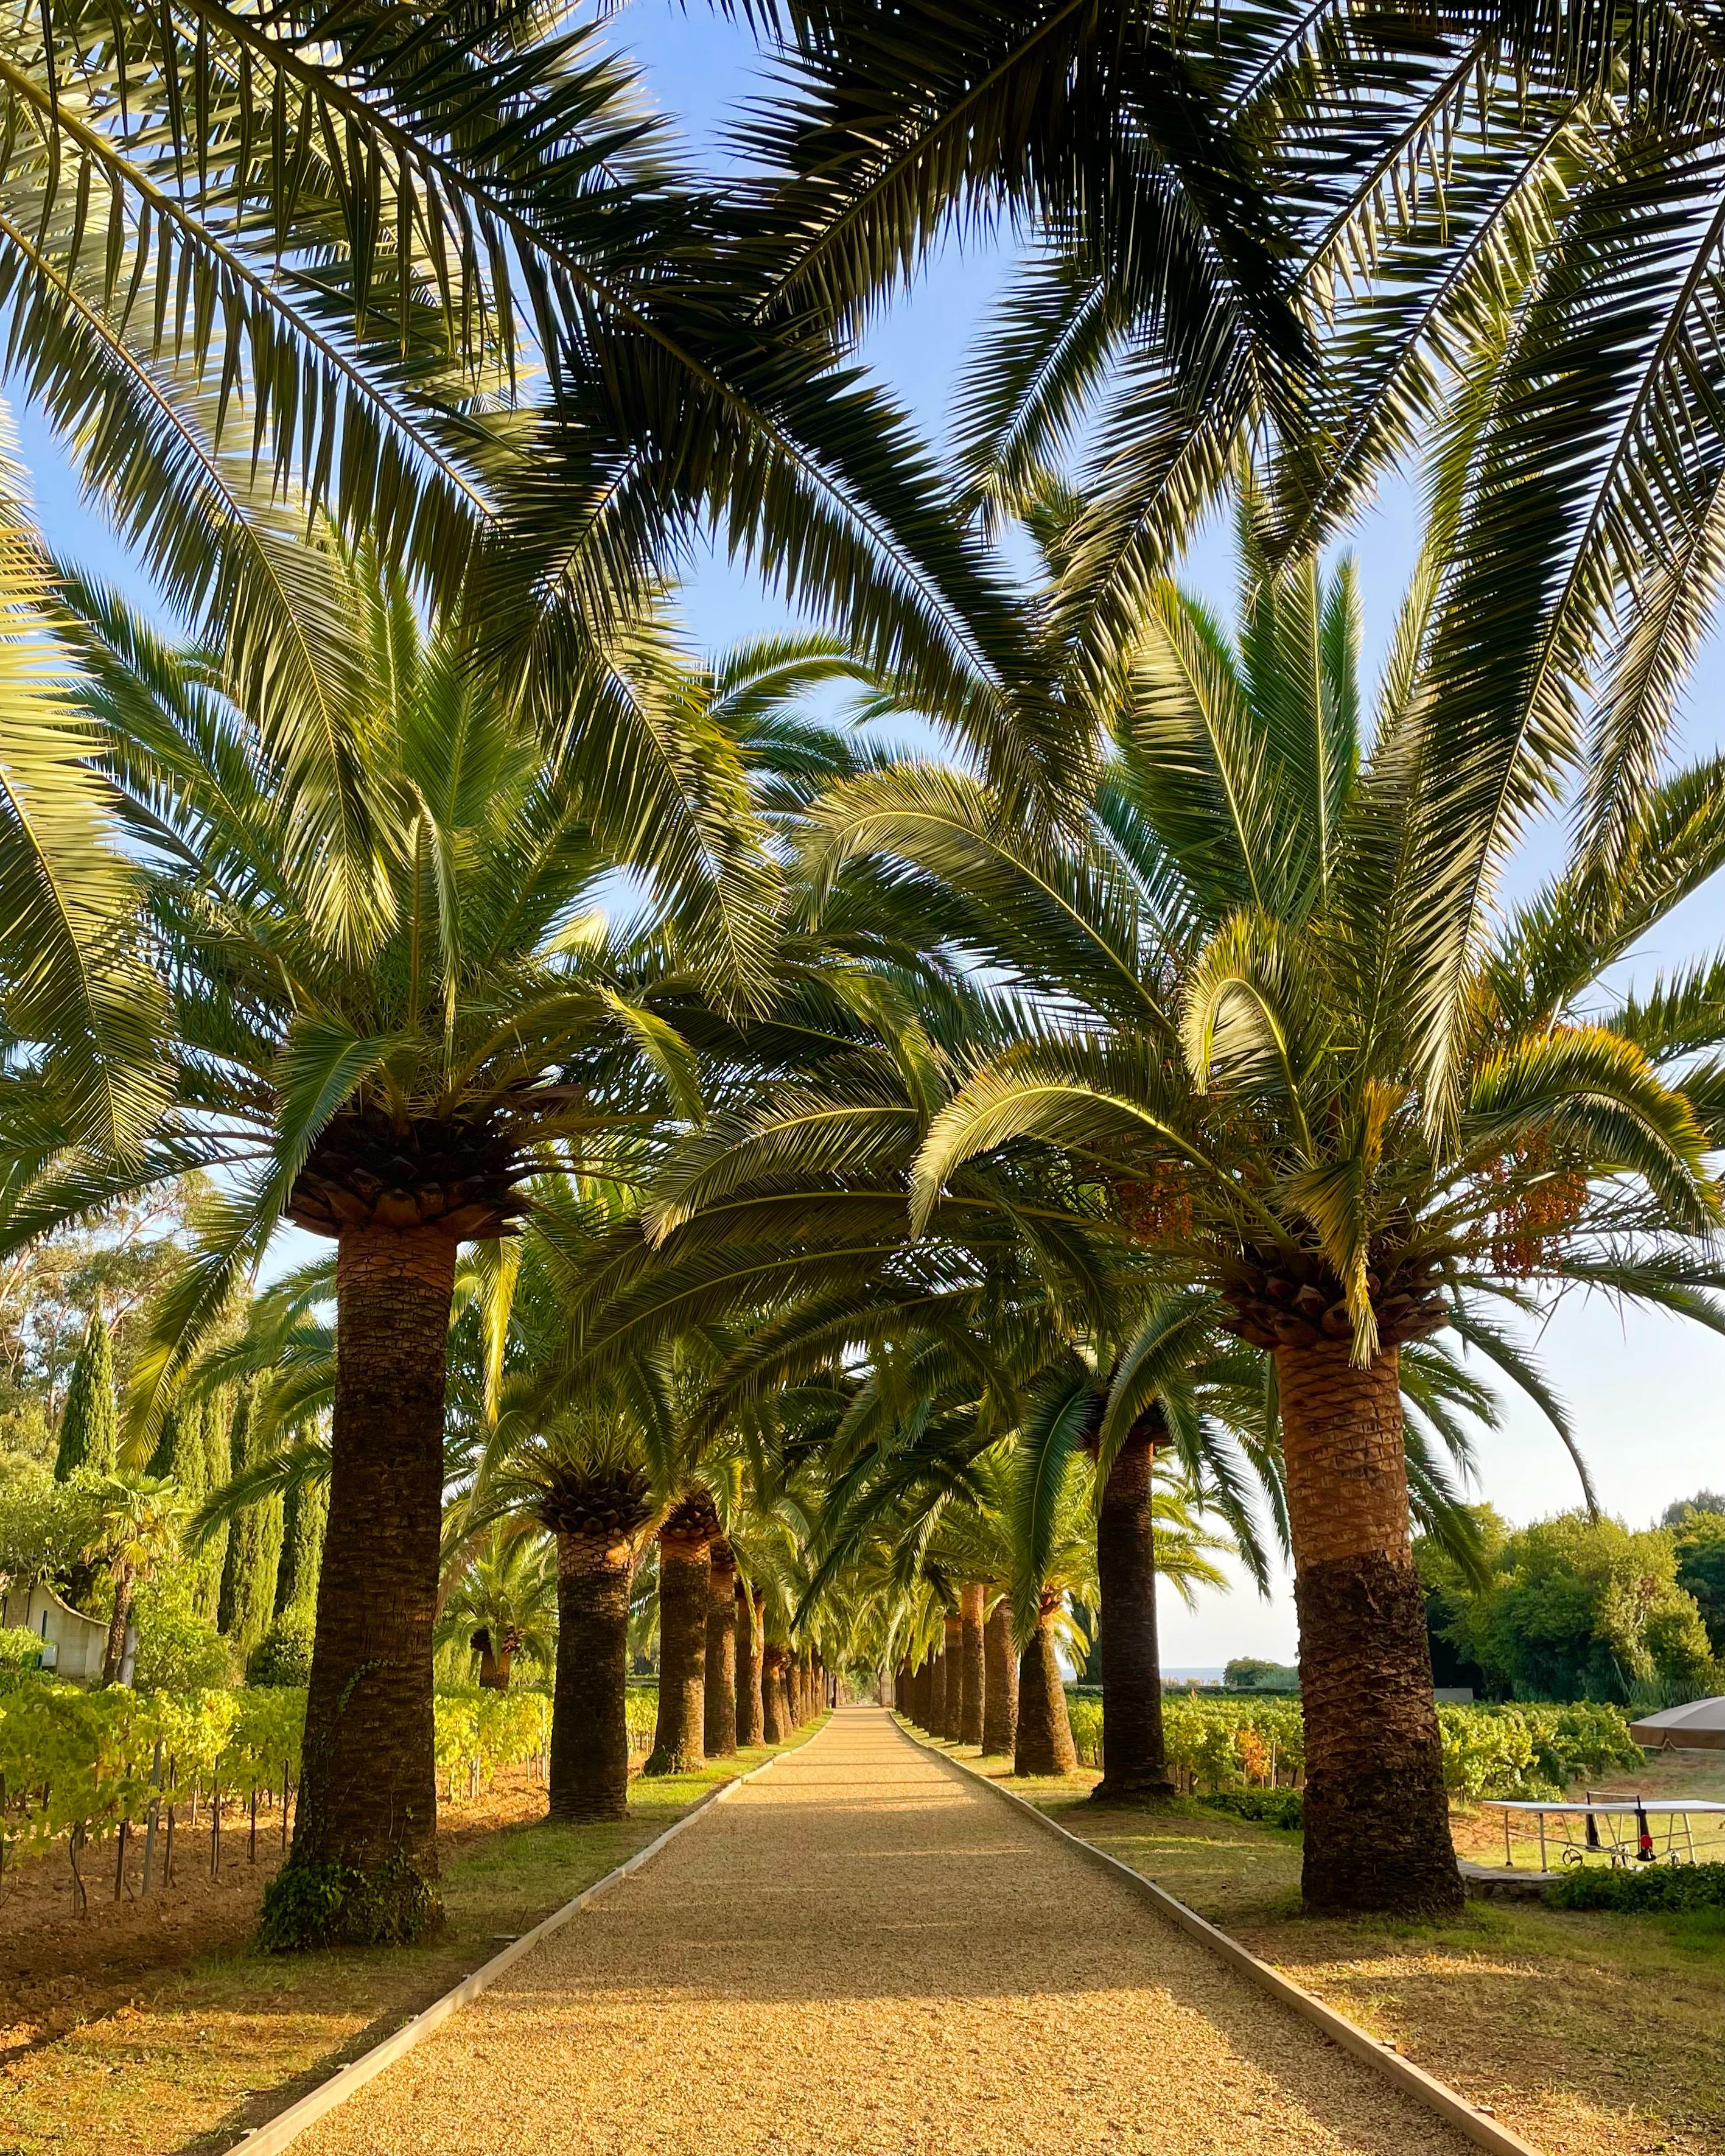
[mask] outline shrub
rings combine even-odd
[[[1579,1866],[1566,1873],[1545,1891],[1546,1902],[1554,1908],[1635,1913],[1681,1912],[1725,1907],[1725,1862],[1676,1866],[1650,1866],[1635,1868]]]
[[[29,1627],[0,1627],[0,1673],[7,1674],[38,1669],[41,1664],[43,1641]]]
[[[1101,1767],[1102,1707],[1099,1697],[1074,1697],[1069,1694],[1067,1702],[1069,1720],[1078,1759],[1081,1764],[1098,1768]]]
[[[305,1686],[309,1681],[312,1642],[310,1629],[293,1619],[278,1619],[246,1660],[246,1680],[249,1685],[265,1687]]]
[[[138,1688],[188,1694],[227,1686],[234,1681],[236,1656],[212,1620],[193,1609],[190,1581],[183,1574],[141,1583],[133,1605],[138,1637],[133,1681]]]
[[[1276,1789],[1250,1789],[1216,1791],[1199,1799],[1206,1809],[1276,1828],[1298,1830],[1303,1825],[1303,1797],[1298,1790]]]

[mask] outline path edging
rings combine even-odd
[[[336,2067],[325,2082],[264,2124],[246,2130],[229,2148],[228,2156],[275,2156],[413,2047],[456,2011],[490,1987],[516,1961],[566,1925],[573,1917],[639,1868],[706,1813],[809,1741],[805,1736],[801,1743],[783,1748],[757,1766],[721,1784],[651,1841],[547,1917],[357,2058]]]
[[[925,1740],[893,1709],[893,1722],[907,1740],[972,1784],[985,1788],[1127,1885],[1169,1920],[1404,2092],[1440,2115],[1491,2156],[1543,2156],[1543,2152],[1471,2103],[1450,2086],[1420,2067],[1278,1970],[1143,1874],[1068,1829],[1028,1799]]]

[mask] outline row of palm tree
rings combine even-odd
[[[789,77],[722,198],[679,166],[589,34],[507,8],[414,29],[384,12],[39,14],[0,83],[11,123],[0,243],[18,364],[198,634],[177,644],[46,553],[10,485],[0,515],[8,1245],[199,1168],[213,1191],[126,1404],[135,1462],[286,1219],[334,1242],[333,1274],[287,1309],[273,1371],[304,1406],[327,1378],[329,1511],[293,1864],[308,1908],[434,1908],[430,1675],[450,1532],[451,1342],[469,1322],[479,1376],[459,1435],[460,1534],[527,1508],[557,1538],[558,1661],[608,1716],[633,1571],[655,1536],[662,1640],[658,1766],[705,1748],[716,1543],[738,1556],[733,1483],[807,1564],[787,1627],[830,1609],[891,1668],[910,1585],[1003,1446],[1014,1459],[1014,1638],[1038,1640],[1073,1460],[1089,1462],[1111,1797],[1162,1789],[1153,1533],[1157,1455],[1247,1549],[1285,1538],[1295,1562],[1310,1729],[1306,1891],[1318,1906],[1446,1907],[1456,1887],[1409,1535],[1409,1503],[1462,1534],[1445,1468],[1478,1400],[1440,1333],[1559,1406],[1498,1318],[1551,1285],[1589,1283],[1713,1320],[1722,999],[1715,967],[1618,996],[1610,969],[1717,865],[1720,771],[1666,766],[1673,702],[1712,593],[1715,49],[1684,9],[1336,13],[1225,4],[1203,24],[1135,8],[939,12],[799,4],[752,13]],[[1013,219],[1036,254],[964,397],[958,493],[855,360],[873,310],[954,223]],[[1435,426],[1429,542],[1368,721],[1352,584],[1313,548],[1421,426]],[[660,578],[714,524],[834,631],[696,666],[665,629]],[[1235,486],[1247,590],[1231,637],[1163,574],[1196,519]],[[892,761],[809,708],[834,680],[959,743],[963,767]],[[1584,754],[1588,768],[1564,869],[1507,915],[1494,896],[1517,838]],[[1003,519],[1029,527],[1044,567],[1024,589],[992,551]],[[979,1630],[992,1574],[952,1575]]]

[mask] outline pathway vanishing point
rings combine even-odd
[[[1157,2156],[1461,2155],[1470,2145],[1041,1830],[911,1744],[878,1708],[842,1708],[818,1737],[720,1805],[294,2144],[298,2156],[750,2156],[881,2150],[899,2156],[1081,2156],[1081,2152],[1149,2151]]]

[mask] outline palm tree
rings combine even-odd
[[[1722,483],[1715,290],[1725,244],[1725,183],[1715,146],[1725,98],[1725,53],[1709,15],[1680,4],[1532,9],[1502,0],[1359,11],[1342,0],[1278,7],[1230,0],[1199,16],[1135,5],[896,8],[890,36],[872,0],[788,0],[759,10],[795,89],[752,134],[771,196],[801,213],[801,244],[782,249],[784,284],[845,318],[957,228],[1009,217],[1029,245],[959,398],[957,451],[968,500],[988,520],[1022,511],[1045,465],[1075,470],[1081,502],[1061,578],[1059,616],[1096,682],[1132,656],[1143,595],[1224,490],[1239,445],[1270,434],[1285,499],[1276,546],[1285,557],[1318,543],[1423,432],[1442,437],[1461,405],[1483,423],[1463,459],[1450,604],[1429,668],[1448,740],[1485,763],[1480,799],[1497,796],[1505,838],[1522,828],[1527,802],[1502,774],[1529,753],[1548,777],[1574,759],[1648,758],[1712,612],[1722,570],[1713,534]],[[1241,226],[1276,260],[1291,342],[1269,312]],[[1241,186],[1277,214],[1235,215]],[[1589,716],[1592,681],[1609,687]]]
[[[125,1152],[151,1123],[162,1098],[154,1044],[164,1016],[161,989],[139,952],[135,928],[137,875],[118,846],[100,782],[90,766],[95,739],[74,701],[70,670],[52,638],[55,579],[29,507],[26,477],[15,459],[11,424],[0,406],[0,891],[8,928],[0,971],[6,1065],[39,1070],[28,1115],[18,1117],[5,1168],[13,1182],[44,1149],[68,1142]]]
[[[516,8],[408,29],[385,13],[310,3],[267,18],[217,0],[195,23],[125,9],[93,40],[85,10],[61,0],[14,39],[1,94],[13,147],[0,193],[0,266],[18,371],[123,530],[159,559],[162,580],[302,750],[315,783],[348,660],[340,591],[292,546],[306,508],[374,542],[446,612],[480,586],[487,637],[540,656],[512,685],[551,726],[567,724],[569,669],[590,673],[698,528],[720,521],[736,546],[763,548],[788,587],[887,652],[912,653],[1009,747],[1015,617],[945,508],[944,486],[896,410],[850,367],[814,314],[774,305],[760,207],[740,217],[680,162],[601,29]],[[613,849],[642,821],[686,818],[689,783],[625,701],[594,713],[588,743],[617,783],[601,807]]]
[[[508,1691],[514,1657],[524,1654],[532,1661],[550,1665],[557,1653],[557,1579],[555,1551],[542,1537],[495,1523],[475,1539],[464,1556],[461,1570],[445,1594],[437,1633],[439,1641],[462,1639],[480,1658],[479,1683],[482,1688]]]
[[[1604,870],[1589,817],[1563,874],[1487,938],[1478,911],[1505,845],[1506,823],[1480,802],[1482,764],[1455,753],[1426,675],[1441,556],[1421,571],[1385,675],[1370,754],[1363,752],[1352,579],[1248,560],[1248,600],[1237,642],[1168,586],[1153,593],[1117,714],[1117,752],[1081,844],[1050,844],[1007,824],[970,781],[931,770],[850,781],[819,808],[829,873],[857,855],[891,855],[926,906],[952,889],[976,922],[972,948],[1047,998],[1019,1040],[983,1057],[932,1124],[913,1178],[918,1226],[959,1170],[1053,1148],[1170,1280],[1202,1285],[1207,1314],[1271,1361],[1301,1619],[1309,1768],[1304,1886],[1314,1907],[1418,1909],[1458,1905],[1421,1602],[1409,1556],[1403,1351],[1447,1324],[1538,1391],[1543,1389],[1490,1313],[1491,1299],[1523,1304],[1530,1281],[1593,1282],[1717,1318],[1698,1292],[1720,1208],[1702,1157],[1719,1125],[1716,1073],[1681,1074],[1719,1030],[1704,968],[1642,998],[1607,999],[1599,978],[1718,862],[1720,767],[1681,772],[1604,809],[1625,834]],[[1181,1342],[1145,1347],[1120,1409],[1159,1391]],[[1508,773],[1523,794],[1540,783],[1532,751]]]
[[[1014,1460],[1008,1522],[1013,1568],[1011,1597],[1022,1645],[1014,1772],[1018,1774],[1061,1776],[1076,1765],[1056,1643],[1058,1629],[1077,1617],[1101,1618],[1106,1639],[1106,1568],[1112,1554],[1097,1516],[1093,1472],[1070,1452],[1055,1466],[1033,1430]],[[1198,1517],[1203,1502],[1188,1482],[1171,1480],[1166,1471],[1147,1502],[1152,1520],[1147,1538],[1157,1558],[1152,1578],[1166,1578],[1190,1607],[1199,1585],[1226,1586],[1211,1554],[1230,1548],[1230,1542],[1203,1529]],[[1104,1784],[1109,1770],[1106,1738],[1108,1717],[1123,1701],[1129,1712],[1142,1703],[1117,1675],[1112,1692],[1104,1679]],[[1157,1691],[1156,1754],[1160,1753],[1159,1684]],[[1132,1779],[1116,1770],[1116,1784]]]
[[[400,579],[363,560],[333,565],[347,591],[347,643],[362,664],[326,793],[316,808],[285,782],[270,726],[224,696],[198,653],[166,654],[115,608],[97,609],[86,648],[100,664],[106,765],[135,844],[150,858],[149,923],[173,993],[166,1041],[176,1096],[136,1163],[54,1157],[13,1198],[9,1229],[21,1238],[63,1213],[201,1163],[229,1170],[137,1368],[128,1409],[136,1444],[146,1439],[180,1367],[229,1304],[282,1218],[336,1242],[331,1494],[310,1691],[305,1775],[290,1869],[336,1882],[326,1905],[285,1881],[280,1907],[330,1907],[340,1930],[341,1881],[374,1876],[393,1883],[354,1898],[389,1937],[435,1914],[430,1659],[443,1508],[446,1351],[460,1244],[509,1237],[533,1206],[526,1186],[535,1173],[581,1173],[626,1139],[638,1152],[665,1120],[698,1113],[693,1057],[665,1012],[718,978],[745,993],[772,884],[742,800],[723,800],[723,757],[708,774],[716,914],[696,906],[630,942],[590,909],[611,860],[594,843],[580,759],[555,753],[467,665],[459,629],[423,630]],[[677,861],[666,859],[667,897],[676,910]]]
[[[103,1476],[91,1487],[85,1559],[106,1564],[115,1594],[103,1663],[103,1681],[110,1684],[121,1679],[134,1589],[178,1550],[185,1508],[172,1482],[151,1476],[109,1475]]]

